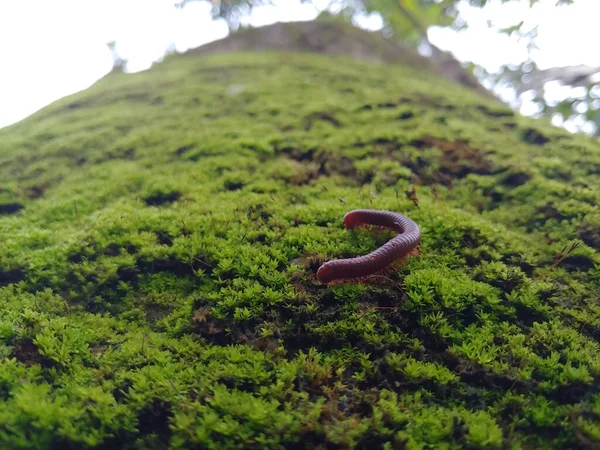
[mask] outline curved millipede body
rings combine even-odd
[[[405,257],[419,245],[421,234],[420,229],[416,223],[404,215],[390,211],[378,210],[359,209],[348,212],[344,217],[344,227],[353,228],[360,226],[371,226],[390,229],[400,233],[376,250],[364,256],[329,261],[320,266],[317,272],[317,280],[323,283],[329,283],[336,280],[345,279],[362,278],[381,271],[399,259]]]

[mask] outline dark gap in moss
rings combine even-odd
[[[309,162],[306,161],[302,162],[298,162],[299,167],[294,172],[291,176],[287,176],[281,177],[287,184],[295,186],[312,185],[321,176],[323,175],[323,164],[319,164],[315,162]]]
[[[135,268],[130,267],[121,268],[117,269],[116,274],[118,281],[128,283],[136,281],[139,274],[139,271]]]
[[[35,364],[42,364],[44,359],[33,342],[29,339],[25,338],[16,339],[13,345],[12,355],[20,362],[26,366],[29,367]]]
[[[549,179],[553,179],[562,181],[567,182],[572,185],[574,184],[574,174],[571,167],[564,165],[565,166],[556,167],[549,169],[544,170],[544,175]]]
[[[97,164],[117,159],[126,160],[135,160],[135,148],[131,147],[125,148],[127,149],[119,148],[113,151],[106,152],[102,156],[98,158],[92,161]],[[88,161],[86,157],[80,157],[76,162],[77,166],[83,164]]]
[[[240,180],[226,179],[223,183],[223,187],[228,191],[236,191],[241,189],[245,186],[244,182]]]
[[[48,170],[44,168],[38,167],[29,174],[29,178],[40,179]],[[69,156],[67,157],[74,158],[79,154],[79,150],[75,150],[72,152],[64,152]],[[29,162],[33,162],[35,161],[45,159],[43,158],[34,158]],[[62,152],[60,152],[58,156],[62,156]]]
[[[113,437],[108,437],[100,444],[93,447],[93,450],[111,450],[129,448],[136,448],[134,444],[135,438],[134,432],[126,431],[117,431]],[[86,447],[82,447],[80,443],[65,442],[65,443],[56,442],[56,446],[51,448],[67,450],[82,450]],[[161,443],[160,439],[155,439],[151,434],[153,446],[142,447],[147,450],[167,450],[169,445]]]
[[[529,391],[535,388],[535,383],[531,381],[527,381],[521,379],[493,373],[481,368],[474,368],[467,362],[466,364],[462,363],[453,370],[460,377],[461,381],[472,387],[478,387],[498,391],[505,392],[509,390],[513,390],[518,392]]]
[[[143,309],[145,313],[146,319],[150,325],[154,325],[158,321],[166,317],[173,312],[174,307],[170,307],[162,305],[152,304],[144,304]]]
[[[459,140],[452,142],[429,136],[421,139],[417,139],[410,142],[411,145],[419,149],[435,148],[440,150],[442,154],[439,160],[439,171],[435,174],[430,173],[431,162],[421,158],[416,161],[407,161],[406,164],[419,178],[423,184],[438,183],[447,186],[451,186],[453,179],[461,179],[472,173],[482,175],[489,175],[497,173],[506,169],[496,165],[490,161],[478,150],[472,147],[465,141]]]
[[[538,310],[534,306],[526,305],[522,303],[512,303],[515,309],[515,314],[520,326],[531,327],[535,323],[542,323],[546,322],[549,318],[547,314],[543,311]]]
[[[520,271],[517,271],[510,266],[505,268],[506,272],[499,273],[492,271],[490,271],[478,264],[473,275],[474,280],[486,283],[490,285],[498,288],[505,293],[509,293],[521,287],[525,281],[525,274]]]
[[[121,152],[121,158],[131,160],[135,158],[135,148],[131,147],[128,148]]]
[[[154,434],[160,437],[162,444],[160,447],[167,448],[172,434],[170,426],[170,421],[173,417],[172,408],[170,403],[159,399],[154,399],[151,403],[143,408],[138,415],[138,431],[142,436],[150,434]]]
[[[577,233],[578,237],[587,245],[595,249],[596,250],[600,250],[600,220],[598,221],[589,221],[583,224],[578,228]]]
[[[390,153],[394,151],[398,150],[402,148],[402,144],[394,139],[379,137],[370,142],[373,146],[377,146],[382,148],[385,152]]]
[[[324,155],[321,162],[318,173],[325,176],[330,176],[334,174],[338,174],[351,180],[357,185],[365,183],[367,179],[372,179],[372,174],[366,174],[360,175],[351,158],[340,156],[334,156],[328,157]]]
[[[158,230],[155,233],[157,237],[158,242],[162,245],[164,245],[170,247],[173,245],[173,239],[170,235],[170,234],[164,231]]]
[[[29,199],[34,200],[40,198],[45,192],[48,188],[50,183],[46,182],[45,183],[41,183],[29,186],[25,188],[25,194]]]
[[[81,251],[68,255],[67,260],[72,263],[79,264],[85,260],[93,260],[97,259],[99,255],[96,253],[92,253]]]
[[[186,158],[191,161],[196,162],[202,159],[210,157],[222,156],[226,153],[222,152],[212,152],[204,151],[200,150],[189,155]]]
[[[461,244],[465,247],[472,248],[478,248],[483,246],[486,244],[485,239],[481,233],[477,230],[473,229],[465,229],[461,240]]]
[[[507,389],[505,388],[494,389],[490,390],[487,386],[502,386],[507,384],[506,380],[501,381],[481,379],[478,374],[472,374],[467,373],[466,378],[474,378],[480,384],[471,386],[464,383],[459,375],[459,380],[449,382],[444,384],[428,379],[420,380],[413,383],[394,383],[390,385],[386,385],[384,380],[381,386],[401,394],[409,390],[420,391],[421,387],[434,396],[433,405],[438,406],[443,405],[447,407],[451,407],[457,404],[461,404],[470,409],[486,409],[490,403],[493,403],[503,397]],[[455,373],[465,370],[457,364],[450,363],[445,366]],[[518,392],[517,386],[512,384],[514,380],[506,379],[511,381],[511,386]],[[428,404],[429,402],[426,398],[424,403]],[[445,361],[438,361],[443,364]]]
[[[470,448],[469,443],[467,439],[467,436],[469,432],[469,429],[464,420],[456,416],[458,415],[453,415],[452,420],[452,437],[457,443],[461,445],[462,448]]]
[[[525,417],[518,425],[514,426],[515,431],[522,432],[524,437],[523,442],[527,446],[523,448],[539,448],[560,449],[565,448],[581,450],[597,450],[597,447],[592,446],[591,448],[572,446],[571,444],[575,438],[572,426],[566,426],[557,421],[562,421],[566,422],[567,417],[558,417],[555,422],[551,424],[539,424],[534,420],[529,417]],[[539,438],[543,435],[543,439]]]
[[[323,121],[330,124],[336,128],[340,128],[343,124],[331,113],[323,111],[324,112],[314,112],[304,117],[303,122],[303,127],[305,131],[310,131],[316,121]]]
[[[571,316],[564,313],[559,313],[558,315],[563,324],[570,327],[578,329],[580,334],[584,335],[597,342],[600,343],[600,326],[595,326],[583,320],[579,320]],[[593,313],[586,308],[584,310],[589,313],[589,317],[592,317]],[[570,305],[574,308],[576,306]]]
[[[492,109],[484,105],[479,105],[475,108],[490,117],[514,117],[514,113],[512,110],[508,109]]]
[[[397,373],[393,376],[388,371],[379,383],[375,383],[378,388],[391,390],[399,394],[413,393],[425,390],[434,395],[439,403],[443,403],[449,400],[455,401],[460,400],[465,400],[465,396],[460,393],[454,383],[443,384],[435,380],[422,378],[418,380],[405,380],[401,374]]]
[[[503,201],[505,197],[504,193],[500,192],[496,190],[492,190],[492,191],[488,193],[489,198],[494,202],[490,205],[489,209],[493,209],[499,207],[501,202]]]
[[[487,313],[491,315],[491,309],[485,305],[472,303],[466,305],[460,310],[453,308],[446,312],[448,316],[452,316],[453,318],[450,322],[454,325],[458,323],[462,327],[466,328],[473,324],[483,325],[486,322],[480,319],[478,313],[483,312]],[[459,311],[459,314],[454,317],[452,315],[454,311]]]
[[[587,175],[600,175],[600,164],[597,164],[586,161],[587,162],[582,162],[578,164],[579,167],[583,170],[584,170]],[[577,181],[583,184],[587,187],[589,185],[587,180],[579,180]]]
[[[158,206],[175,202],[181,197],[181,193],[177,191],[158,191],[144,198],[145,203],[149,206]]]
[[[370,173],[364,173],[357,170],[352,159],[348,157],[331,152],[319,151],[315,149],[301,150],[295,148],[288,147],[278,150],[297,162],[303,163],[305,168],[302,172],[294,175],[288,182],[295,185],[310,184],[321,176],[325,176],[340,175],[348,179],[352,185],[358,185],[366,183],[372,179],[374,175]]]
[[[242,150],[250,150],[257,153],[263,162],[267,160],[271,155],[267,153],[268,149],[264,144],[257,142],[241,142],[239,145]],[[248,171],[253,172],[256,170],[252,167],[247,169]]]
[[[131,255],[138,254],[140,249],[139,246],[132,244],[128,244],[124,246],[125,250]]]
[[[47,132],[43,132],[36,135],[35,136],[35,140],[37,140],[43,142],[49,142],[57,138],[57,134]],[[31,149],[31,146],[27,146],[28,149]]]
[[[223,374],[223,375],[217,377],[214,382],[221,383],[229,389],[236,389],[244,392],[253,393],[258,393],[261,387],[261,383],[267,384],[271,384],[275,382],[274,376],[269,377],[270,379],[259,382],[240,377],[236,375]],[[265,367],[264,369],[266,373],[273,373],[274,369],[273,367]]]
[[[448,121],[446,117],[440,116],[435,119],[435,122],[441,125],[445,125],[444,126],[448,124]]]
[[[435,394],[438,399],[443,400],[447,400],[453,398],[457,398],[454,395],[450,396],[455,389],[457,382],[441,383],[437,380],[423,377],[417,380],[408,378],[394,367],[389,365],[383,358],[375,364],[377,368],[376,376],[370,382],[375,385],[380,389],[386,388],[399,393],[412,392],[416,392],[423,389]],[[422,360],[416,357],[417,361],[422,361]]]
[[[399,309],[399,310],[388,315],[388,322],[393,325],[397,326],[405,334],[420,341],[427,350],[427,354],[434,358],[442,358],[448,348],[448,343],[443,339],[431,333],[427,328],[423,327],[420,323],[423,313],[422,311],[412,311]],[[419,355],[413,355],[416,357]]]
[[[89,101],[77,101],[79,102],[74,102],[70,103],[67,105],[65,107],[66,110],[74,110],[79,109],[83,107],[89,106],[92,103]]]
[[[373,412],[373,404],[365,398],[360,398],[353,404],[352,412],[356,414],[360,417],[371,417]]]
[[[280,126],[280,131],[285,133],[286,132],[290,132],[294,130],[296,130],[296,126],[292,124],[286,124]]]
[[[107,246],[106,246],[102,252],[103,255],[110,256],[118,256],[121,252],[122,247],[120,244],[112,242]]]
[[[381,109],[391,109],[396,107],[398,106],[394,103],[390,102],[385,102],[377,104],[377,107]]]
[[[544,222],[550,219],[555,219],[558,221],[562,221],[568,218],[568,217],[562,214],[555,206],[553,201],[547,201],[544,205],[537,208],[537,210],[543,217],[543,222]]]
[[[504,123],[504,127],[508,129],[515,129],[517,128],[517,124],[516,123],[508,122],[506,123]]]
[[[313,348],[326,353],[337,349],[341,349],[349,345],[350,340],[345,336],[328,334],[326,335],[320,334],[311,330],[312,324],[299,324],[295,330],[288,330],[280,336],[283,341],[286,352],[289,358],[293,358],[300,351],[306,352],[308,349]]]
[[[499,127],[492,126],[494,127],[487,127],[487,130],[491,132],[498,132],[498,133],[502,131]]]
[[[228,326],[227,322],[221,319],[215,318],[212,314],[212,309],[205,300],[200,300],[195,302],[194,307],[194,311],[190,325],[190,332],[194,333],[213,345],[224,346],[230,345],[236,341],[231,332],[224,331]]]
[[[404,98],[400,100],[404,103],[415,103],[420,105],[418,106],[429,106],[435,109],[447,111],[452,111],[457,109],[456,105],[447,102],[447,99],[440,97],[431,97],[420,93],[416,95],[414,99]]]
[[[82,303],[86,311],[93,313],[101,313],[108,312],[117,314],[132,307],[131,302],[126,302],[122,299],[127,291],[139,289],[140,275],[167,272],[183,278],[190,278],[195,279],[195,271],[201,268],[210,274],[213,269],[196,258],[192,263],[180,261],[171,256],[169,259],[147,260],[143,258],[138,259],[134,267],[119,267],[115,274],[103,280],[99,274],[82,272],[78,266],[73,266],[64,276],[64,281],[56,288],[67,301],[75,303]],[[53,281],[40,279],[34,287],[47,287]]]
[[[596,394],[600,393],[600,378],[596,377],[591,383],[585,383],[579,380],[572,381],[566,384],[559,384],[553,389],[545,393],[545,396],[549,399],[557,402],[561,404],[576,404],[589,399]]]
[[[206,260],[204,257],[200,258],[194,257],[192,261],[182,261],[173,256],[170,256],[165,259],[160,258],[151,260],[143,258],[138,259],[136,264],[140,273],[149,274],[147,273],[168,272],[181,277],[194,276],[197,270],[202,269],[209,275],[211,274],[214,269],[212,265],[205,262]]]
[[[129,379],[124,379],[118,386],[113,389],[111,393],[117,402],[121,403],[127,400],[128,397],[133,386],[133,382]]]
[[[114,279],[104,283],[99,283],[93,287],[88,285],[80,288],[80,291],[71,297],[67,291],[60,293],[67,301],[73,304],[77,304],[82,306],[86,312],[94,314],[103,314],[107,313],[114,314],[119,314],[130,309],[131,305],[127,304],[122,301],[122,294],[116,289],[120,288],[118,280]],[[89,282],[94,284],[94,279]]]
[[[258,234],[254,236],[251,240],[251,242],[265,244],[268,240],[266,233],[258,233]]]
[[[521,137],[523,141],[527,143],[541,146],[549,142],[550,139],[545,136],[537,130],[532,128],[526,128],[522,133]]]
[[[480,373],[481,369],[474,369],[470,366],[464,367],[457,362],[451,361],[445,366],[459,376],[458,380],[442,383],[429,379],[421,379],[412,381],[404,381],[393,380],[393,376],[386,374],[378,385],[379,389],[387,388],[400,394],[413,391],[418,392],[424,389],[433,397],[433,405],[438,406],[443,405],[450,408],[457,404],[461,404],[470,409],[486,409],[489,405],[501,399],[510,388],[518,392],[523,388],[522,383],[514,383],[514,379],[495,375],[482,377]],[[473,385],[466,384],[462,378],[461,373],[469,380],[476,380]],[[453,355],[446,354],[445,358],[452,360],[457,358]],[[425,397],[425,404],[430,403]],[[441,359],[436,362],[445,363]],[[403,375],[399,374],[399,379],[401,380]],[[506,384],[510,384],[509,388],[505,388]]]
[[[70,254],[67,256],[67,260],[78,265],[84,261],[95,261],[102,256],[117,256],[121,254],[123,250],[132,255],[137,254],[140,250],[138,246],[130,243],[124,245],[113,242],[100,250],[95,242],[84,242],[80,250]]]
[[[570,255],[565,258],[559,265],[569,271],[587,271],[594,268],[596,264],[594,260],[589,257],[585,255]]]
[[[287,146],[280,148],[276,148],[276,153],[282,153],[289,156],[290,158],[300,162],[305,161],[313,161],[314,157],[318,150],[314,148],[305,149],[301,149],[296,147]]]
[[[512,171],[505,177],[501,179],[501,183],[506,186],[518,187],[524,184],[530,180],[532,176],[525,172],[517,171]]]
[[[273,216],[273,212],[269,211],[268,207],[264,204],[258,204],[256,205],[252,205],[247,207],[245,211],[246,217],[252,221],[261,222],[266,222]]]
[[[600,446],[600,439],[597,433],[595,433],[591,430],[583,428],[578,422],[578,418],[586,420],[588,424],[596,424],[600,423],[600,414],[592,412],[583,411],[575,413],[572,413],[569,418],[570,419],[569,424],[572,428],[572,432],[573,436],[583,449],[597,450]]]
[[[530,278],[532,277],[537,266],[529,262],[524,259],[523,255],[517,254],[512,254],[514,255],[508,254],[510,255],[504,255],[501,261],[510,266],[513,265],[521,269],[526,276]]]
[[[250,342],[249,344],[254,350],[264,352],[273,356],[274,357],[278,357],[279,353],[279,342],[274,338],[258,337]]]
[[[398,117],[399,120],[407,120],[415,117],[415,115],[413,112],[409,111],[408,111],[400,114]]]
[[[0,286],[5,286],[12,283],[19,283],[25,279],[25,269],[20,269],[4,270],[0,268]]]
[[[17,202],[9,202],[11,203],[6,203],[0,204],[0,215],[7,215],[14,214],[18,212],[24,208],[24,204]]]

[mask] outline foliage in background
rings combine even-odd
[[[480,80],[493,90],[509,88],[515,93],[511,106],[517,110],[526,100],[536,103],[538,111],[534,116],[547,116],[554,119],[555,124],[562,125],[568,121],[577,128],[596,135],[600,129],[600,93],[598,85],[600,78],[594,79],[595,74],[600,74],[600,69],[585,66],[556,68],[539,70],[531,52],[536,48],[537,26],[528,24],[519,17],[515,17],[515,25],[503,28],[497,27],[490,21],[489,27],[526,43],[529,58],[515,66],[506,64],[496,73],[487,72],[484,68],[472,63],[466,65]],[[331,0],[325,10],[333,11],[346,20],[353,20],[359,15],[377,13],[383,20],[383,32],[415,47],[424,45],[434,58],[441,58],[444,54],[427,40],[427,29],[432,26],[453,28],[457,30],[469,27],[460,15],[460,5],[468,5],[482,8],[496,1],[489,0]],[[249,15],[255,7],[274,4],[282,5],[271,0],[201,0],[211,2],[213,6],[213,16],[225,19],[233,30],[238,28],[242,18]],[[559,103],[544,97],[545,86],[549,81],[573,87]],[[527,2],[531,8],[543,0],[496,0],[502,3]],[[552,0],[558,7],[573,4],[576,0]],[[183,0],[177,4],[181,8],[188,2],[197,0]],[[305,3],[321,4],[315,0],[300,0]]]

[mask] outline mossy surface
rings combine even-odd
[[[0,256],[0,448],[77,448],[411,448],[597,448],[600,437],[600,144],[528,119],[437,78],[408,69],[312,55],[232,54],[206,58],[172,57],[143,74],[112,74],[85,92],[60,101],[20,123],[1,131]],[[314,278],[322,261],[367,253],[390,236],[365,230],[345,231],[341,223],[344,212],[356,208],[391,209],[408,215],[423,228],[421,252],[398,269],[359,284],[321,285]]]

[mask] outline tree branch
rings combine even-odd
[[[398,0],[397,3],[398,8],[405,17],[412,23],[414,27],[419,33],[424,41],[429,45],[431,45],[427,35],[427,31],[419,21],[412,14],[408,9],[406,9],[402,3],[402,0]]]

